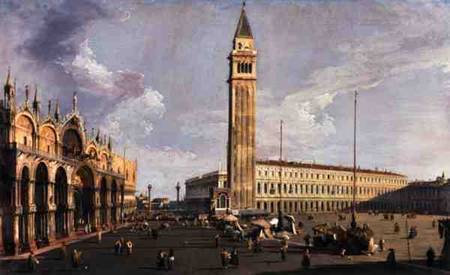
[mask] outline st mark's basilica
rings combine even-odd
[[[16,86],[9,71],[4,86],[4,95],[0,102],[0,254],[18,254],[35,248],[73,239],[82,234],[112,227],[122,222],[124,216],[135,208],[134,194],[136,187],[136,177],[137,161],[126,159],[125,153],[120,154],[113,151],[111,138],[94,129],[87,130],[84,120],[77,107],[77,97],[75,92],[72,98],[72,111],[64,116],[60,113],[59,102],[48,102],[47,112],[42,112],[37,87],[31,91],[28,86],[19,90],[24,93],[25,101],[21,104],[16,102]],[[29,99],[32,92],[33,100]]]

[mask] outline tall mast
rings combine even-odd
[[[283,157],[282,159],[283,131],[283,120],[280,120],[280,152],[279,161],[280,167],[279,174],[279,193],[280,201],[279,199],[278,219],[278,229],[279,231],[283,230],[283,223],[282,204],[282,193],[283,189],[282,178],[282,165]]]
[[[357,112],[357,99],[358,93],[356,90],[354,93],[354,124],[353,149],[353,190],[352,211],[352,217],[351,226],[352,228],[356,228],[356,178],[356,132]]]

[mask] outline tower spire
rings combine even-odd
[[[51,117],[51,105],[52,103],[50,98],[48,101],[48,117]]]
[[[77,104],[78,100],[77,98],[77,94],[76,90],[73,94],[72,105],[72,111],[75,112],[77,111]]]
[[[29,87],[27,84],[25,87],[25,107],[28,107],[29,103]]]
[[[11,69],[9,65],[8,67],[7,77],[6,79],[5,86],[10,85],[11,87]]]
[[[15,85],[13,86],[11,82],[11,72],[10,67],[8,67],[8,71],[4,87],[4,101],[7,108],[11,109],[15,109]]]
[[[100,129],[97,129],[97,134],[95,139],[98,144],[100,141]]]
[[[59,99],[57,99],[56,102],[54,117],[55,120],[58,121],[59,121],[60,114]]]
[[[236,30],[235,34],[235,38],[253,38],[253,37],[250,25],[247,18],[245,10],[245,7],[246,5],[244,0],[242,7],[240,16]]]
[[[38,89],[36,84],[35,87],[35,91],[33,103],[33,111],[36,113],[34,114],[39,114],[39,106],[38,93]]]

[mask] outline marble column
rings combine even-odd
[[[5,251],[4,252],[3,237],[3,209],[0,208],[0,255],[4,255]]]
[[[94,211],[94,223],[91,230],[96,231],[100,229],[101,229],[100,212],[101,205],[100,200],[100,190],[96,188],[95,190],[94,188],[94,205],[93,203]]]
[[[28,239],[30,250],[34,250],[37,248],[35,240],[35,221],[36,205],[34,204],[35,188],[35,182],[31,180],[29,181],[28,196],[28,230],[27,235],[28,233]]]
[[[48,240],[50,244],[54,243],[56,239],[56,226],[55,213],[56,209],[54,187],[55,189],[55,183],[53,182],[49,182],[48,186],[47,184],[48,204],[47,221],[46,221]]]
[[[111,198],[111,190],[109,189],[107,189],[106,194],[106,223],[109,228],[110,228],[112,223],[111,222],[111,209],[112,205]]]
[[[20,249],[19,230],[19,221],[20,215],[14,213],[12,218],[13,226],[13,234],[14,250],[14,254],[17,255],[20,253]]]

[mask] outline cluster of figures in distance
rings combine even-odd
[[[123,255],[124,253],[125,248],[126,250],[126,255],[130,256],[132,254],[133,250],[133,242],[130,240],[124,241],[126,240],[122,237],[114,242],[114,249],[115,255]]]
[[[76,249],[73,249],[70,258],[71,267],[76,270],[87,270],[89,266],[85,264],[82,257],[82,252]],[[37,257],[34,253],[35,252],[31,251],[28,256],[26,265],[27,267],[27,272],[32,273],[36,271],[38,266],[40,262]],[[66,262],[68,261],[67,244],[63,243],[59,249],[60,260]]]
[[[174,268],[175,258],[174,254],[174,250],[171,248],[168,253],[162,250],[159,250],[159,251],[156,258],[156,264],[158,268],[158,269],[171,270]]]

